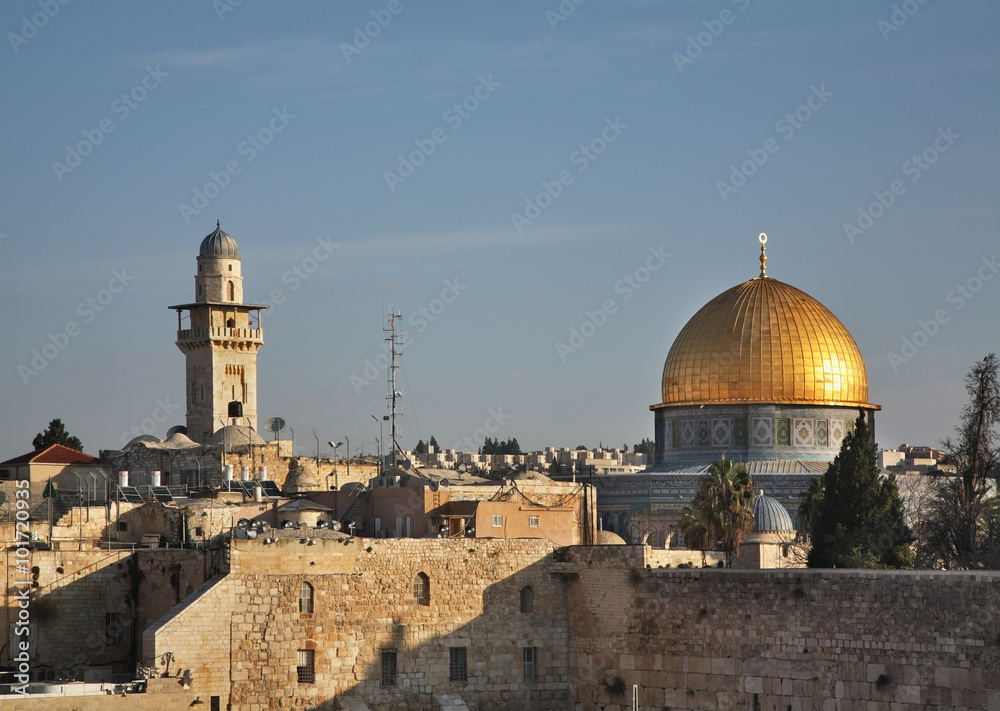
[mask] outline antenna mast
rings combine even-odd
[[[389,393],[387,399],[390,409],[392,467],[397,465],[397,454],[398,450],[396,422],[397,408],[397,398],[402,397],[402,393],[397,390],[396,385],[397,356],[401,354],[401,345],[396,329],[396,319],[402,319],[402,313],[393,313],[390,307],[388,322],[389,327],[382,330],[390,335],[384,339],[389,343],[390,359],[390,366],[388,376]]]

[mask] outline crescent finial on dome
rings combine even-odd
[[[765,247],[767,240],[767,235],[764,233],[760,233],[759,238],[761,245],[761,254],[759,258],[761,266],[760,278],[766,278],[766,263],[767,259],[766,254]]]

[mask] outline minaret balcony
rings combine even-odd
[[[247,341],[256,341],[263,342],[262,329],[217,327],[204,327],[180,330],[177,331],[177,343],[211,339],[225,339]]]

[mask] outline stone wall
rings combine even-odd
[[[633,684],[638,688],[638,709],[760,709],[764,711],[819,709],[826,711],[937,709],[1000,710],[1000,574],[918,571],[799,570],[774,571],[644,569],[641,547],[570,548],[578,578],[569,583],[569,673],[577,711],[630,709]],[[625,693],[616,697],[607,690],[617,677],[624,681]]]
[[[147,664],[169,649],[177,656],[176,669],[191,669],[203,694],[229,691],[226,674],[231,674],[231,696],[222,699],[236,710],[281,705],[315,705],[339,695],[362,695],[374,711],[404,708],[432,708],[431,693],[460,693],[473,711],[536,708],[566,708],[569,702],[565,605],[563,580],[549,569],[555,547],[548,541],[366,539],[362,538],[316,539],[314,546],[287,539],[266,546],[257,541],[232,541],[231,575],[202,590],[145,633]],[[450,681],[450,647],[466,647],[468,681]],[[312,650],[315,661],[315,683],[298,683],[298,650]],[[395,686],[382,686],[382,650],[396,651],[397,675]],[[536,648],[537,679],[526,683],[523,678],[524,647]],[[420,604],[414,597],[414,581],[421,572],[429,579],[429,605]],[[299,598],[304,583],[311,587],[314,612],[300,612]],[[521,613],[521,590],[531,586],[532,611]]]

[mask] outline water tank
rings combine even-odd
[[[161,471],[156,470],[151,473],[151,483],[150,481],[151,486],[157,487],[161,486]]]
[[[267,481],[267,466],[259,466],[258,469],[258,479],[262,482]]]
[[[227,464],[224,467],[224,480],[228,482],[232,481],[233,475],[233,465]]]
[[[241,468],[241,481],[245,482],[250,481],[250,467],[247,465],[243,465]]]
[[[129,471],[118,471],[119,482],[119,486],[125,487],[129,485]]]

